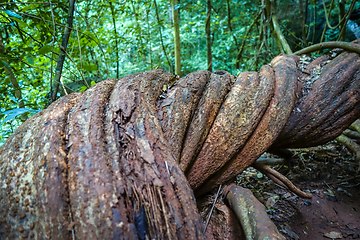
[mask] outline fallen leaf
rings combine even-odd
[[[332,231],[328,233],[325,233],[324,235],[325,237],[333,239],[339,239],[343,238],[342,234],[339,232]]]

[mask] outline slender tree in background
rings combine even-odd
[[[339,6],[340,12],[339,18],[341,18],[341,19],[338,25],[339,25],[339,35],[338,40],[347,38],[346,37],[346,26],[351,14],[356,2],[356,0],[352,0],[349,10],[345,13],[345,4],[342,0],[342,7],[341,5]]]
[[[230,5],[229,0],[227,0],[227,14],[228,26],[229,30],[233,37],[235,45],[238,46],[236,35],[233,32],[233,30],[231,24],[231,9]]]
[[[59,88],[60,80],[63,68],[63,64],[65,59],[66,51],[72,27],[74,15],[75,0],[70,0],[69,5],[69,9],[67,21],[67,25],[65,26],[65,30],[60,48],[60,53],[57,62],[56,70],[54,80],[54,86],[52,94],[52,101],[55,101],[57,97],[57,93]]]
[[[15,90],[15,96],[17,99],[19,108],[24,108],[25,106],[24,102],[22,98],[21,89],[13,71],[7,60],[4,57],[2,60],[4,69],[6,73],[10,79],[10,82]],[[5,48],[2,36],[2,32],[0,32],[0,54],[4,56],[6,56]],[[21,115],[21,120],[24,121],[27,119],[27,115],[26,113]]]
[[[175,74],[179,76],[181,76],[181,49],[180,40],[179,21],[179,0],[171,0],[172,11],[173,17],[174,39],[175,51]]]
[[[292,54],[292,51],[280,28],[276,12],[276,1],[274,1],[266,0],[266,13],[267,19],[270,24],[270,28],[278,46],[280,51],[290,55]]]
[[[207,66],[208,66],[207,70],[212,72],[212,57],[211,44],[212,46],[211,39],[211,28],[210,30],[211,22],[211,13],[212,7],[211,0],[207,0],[207,14],[205,26],[206,34],[207,53]]]
[[[151,9],[147,9],[146,14],[147,29],[148,39],[147,39],[148,41],[148,45],[149,49],[148,49],[150,64],[151,70],[153,67],[152,50],[151,33],[150,28],[149,24],[150,26],[149,15],[151,11],[149,10]]]
[[[302,0],[299,0],[299,6],[301,18],[302,32],[302,37],[303,43],[306,47],[307,45],[307,38],[305,22],[306,17],[306,13],[304,13]],[[307,10],[307,2],[305,5],[305,6]]]
[[[240,47],[236,58],[236,62],[235,65],[236,69],[239,69],[240,67],[240,61],[242,57],[243,51],[244,51],[246,42],[249,36],[250,32],[254,26],[255,26],[258,21],[258,20],[261,15],[261,11],[259,11],[253,21],[247,29],[244,36],[244,39]]]
[[[339,3],[339,21],[340,23],[343,18],[344,18],[345,14],[345,0],[340,0]],[[341,33],[339,37],[339,38],[341,41],[345,41],[346,35],[346,31],[342,31],[342,30],[345,26],[346,29],[346,22],[344,21],[340,26],[340,33]]]
[[[167,60],[169,67],[170,72],[172,68],[172,66],[169,59],[165,48],[162,32],[162,25],[160,20],[159,13],[157,5],[156,0],[154,0],[155,11],[158,24],[160,37],[161,44],[163,51],[164,54]]]
[[[114,10],[114,6],[112,5],[111,0],[109,3],[111,11],[113,23],[114,32],[116,48],[116,67],[117,65],[116,72],[116,77],[119,78],[119,56],[118,41],[118,37],[116,27],[116,15]]]

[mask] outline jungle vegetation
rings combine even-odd
[[[110,78],[120,78],[132,73],[160,68],[182,77],[191,72],[203,69],[211,71],[222,69],[236,76],[243,71],[256,70],[280,53],[289,54],[303,48],[316,43],[335,40],[350,41],[360,37],[360,3],[355,1],[335,0],[271,0],[224,0],[218,1],[206,0],[126,0],[64,1],[60,0],[38,1],[29,0],[23,1],[8,0],[0,2],[0,145],[29,117],[45,108],[59,97],[75,91],[83,91],[102,80]]]

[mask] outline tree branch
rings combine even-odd
[[[61,49],[60,47],[60,52],[57,63],[54,81],[54,88],[52,94],[52,99],[51,97],[52,102],[56,100],[57,96],[58,89],[63,67],[63,65],[65,58],[65,53],[70,35],[72,27],[73,21],[75,4],[75,0],[70,0],[69,5],[69,9],[67,22],[67,26],[65,27],[65,31],[63,37],[61,46],[63,47]]]

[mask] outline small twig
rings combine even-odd
[[[60,49],[63,50],[66,55],[73,64],[74,64],[76,69],[77,69],[81,76],[83,81],[84,81],[85,85],[89,88],[90,87],[86,81],[81,70],[76,64],[75,62],[68,53],[63,47],[64,46],[59,45]]]
[[[83,65],[82,58],[81,47],[79,35],[78,26],[76,16],[77,12],[76,5],[75,7],[75,15],[74,13],[75,22],[77,37],[79,48],[80,65],[80,72],[83,77],[82,70],[83,72]],[[90,87],[88,83],[87,83],[85,79],[84,80],[85,85],[89,88]]]
[[[167,162],[165,159],[165,163],[166,169],[170,178],[170,175],[171,177],[170,173]]]
[[[341,179],[334,182],[331,183],[333,184],[339,184],[339,183],[351,181],[355,179],[360,178],[360,175],[358,175],[356,176],[350,177],[345,179]]]
[[[215,199],[210,212],[203,232],[204,236],[206,231],[206,230],[212,214],[214,208],[218,198],[222,185],[220,185],[218,189],[218,191],[216,195]]]
[[[51,60],[50,78],[50,89],[52,93],[53,82],[52,84],[53,78],[53,63],[54,53],[55,37],[56,28],[54,15],[53,12],[52,4],[51,0],[49,0],[50,8],[53,22],[53,26],[52,43]],[[65,89],[64,87],[64,92],[66,93]]]
[[[331,191],[332,187],[330,187],[324,180],[324,183]]]

